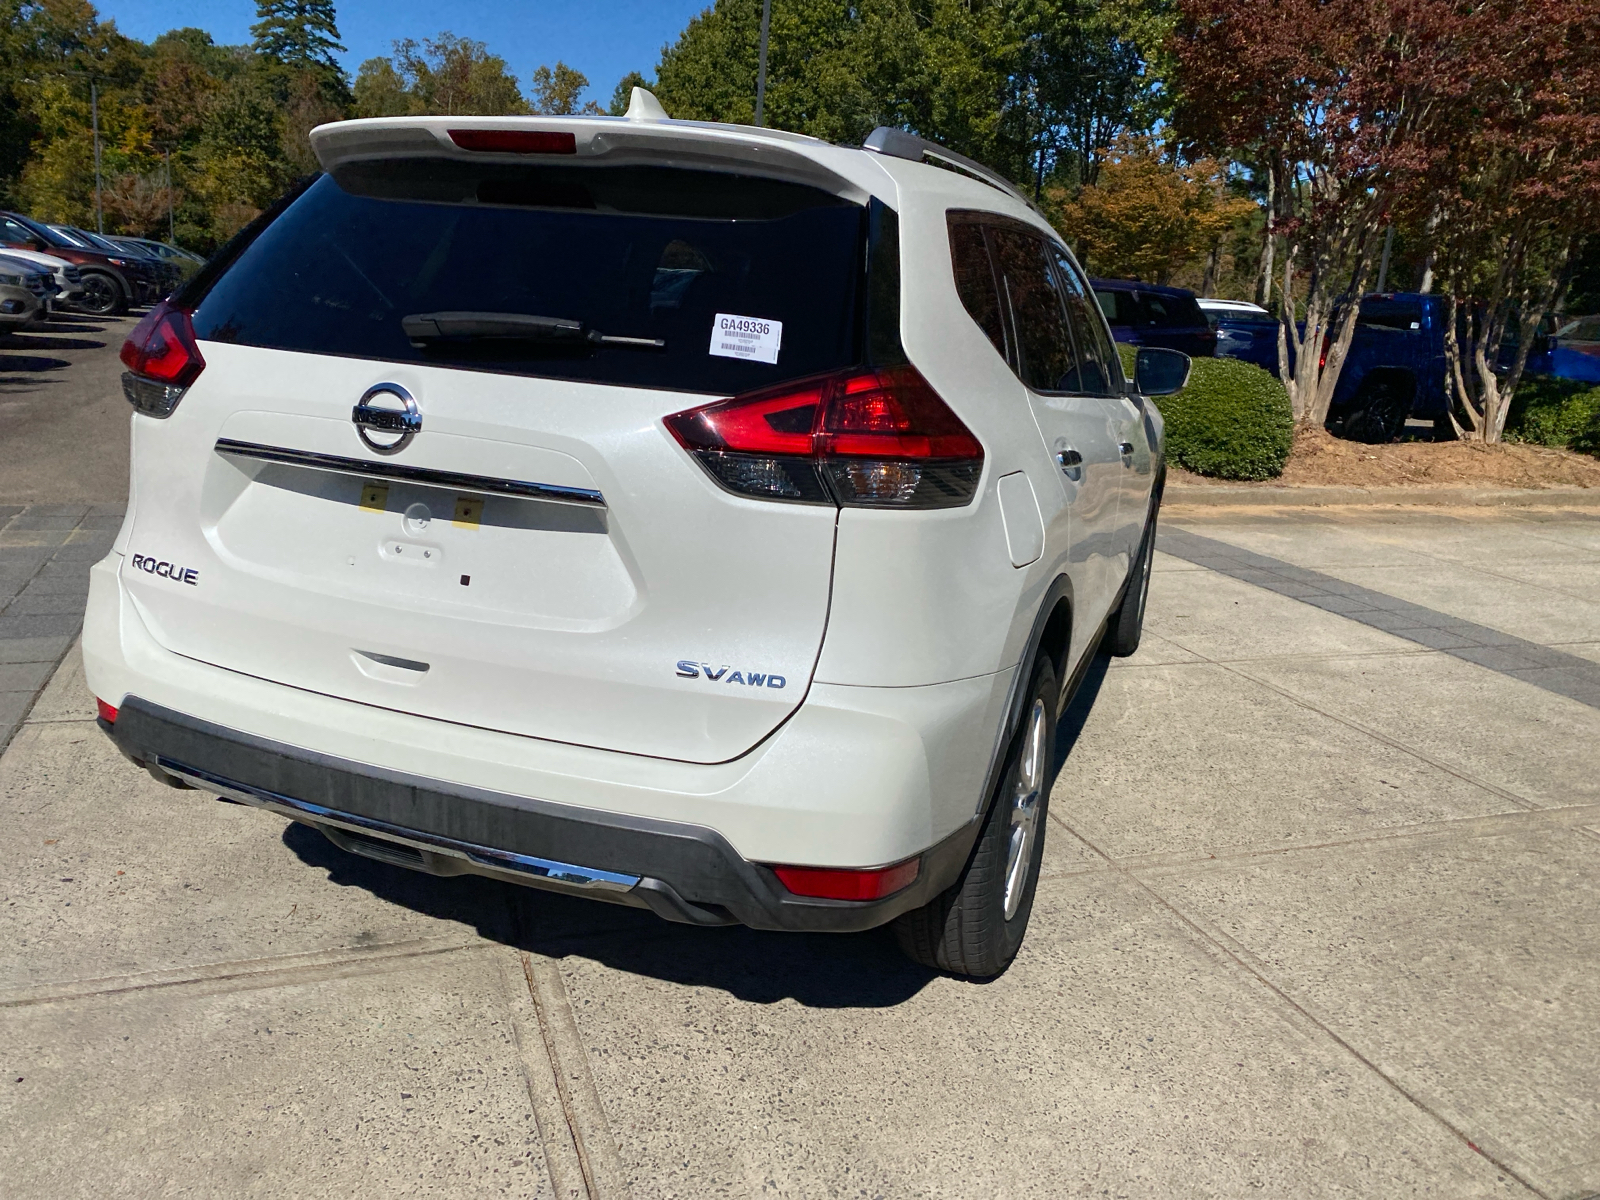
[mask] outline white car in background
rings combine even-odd
[[[48,254],[28,250],[10,245],[0,244],[0,254],[48,274],[53,282],[52,308],[71,307],[83,298],[84,292],[78,266]]]
[[[892,922],[904,950],[923,964],[979,978],[1003,971],[1022,942],[1043,852],[1057,719],[1098,647],[1128,655],[1139,643],[1163,473],[1161,416],[1145,396],[1182,387],[1189,360],[1170,350],[1141,350],[1139,387],[1128,381],[1083,274],[1049,223],[1001,178],[926,141],[881,128],[858,150],[774,130],[672,121],[639,89],[627,118],[380,118],[320,126],[310,138],[326,174],[293,193],[138,326],[122,352],[134,422],[131,503],[113,552],[93,570],[83,649],[103,728],[128,757],[162,780],[266,808],[316,828],[345,851],[439,875],[470,873],[649,909],[673,922],[849,932]]]

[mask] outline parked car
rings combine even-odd
[[[1084,276],[1050,224],[998,175],[899,130],[879,129],[857,150],[766,129],[671,121],[641,88],[628,118],[419,117],[321,126],[310,137],[324,170],[137,326],[122,351],[133,418],[133,496],[115,551],[95,567],[82,644],[103,727],[128,757],[163,780],[268,809],[319,829],[342,850],[438,875],[470,873],[646,909],[687,924],[846,932],[891,923],[916,961],[977,977],[1005,969],[1025,931],[1044,845],[1057,719],[1098,648],[1128,655],[1139,642],[1163,472],[1162,417],[1143,395],[1182,387],[1187,358],[1145,348],[1130,386]]]
[[[73,264],[53,256],[0,243],[0,252],[6,259],[23,264],[29,269],[45,273],[49,279],[48,287],[52,312],[75,306],[84,294],[78,268]]]
[[[206,258],[171,244],[148,239],[123,236],[118,240],[141,247],[150,253],[176,267],[182,278],[186,279],[196,273],[205,264]]]
[[[66,238],[42,224],[16,213],[0,212],[0,249],[18,248],[47,254],[78,266],[83,295],[75,304],[84,311],[97,315],[122,313],[132,303],[138,302],[139,296],[131,258],[85,247],[75,239]]]
[[[1210,357],[1215,356],[1218,338],[1198,304],[1194,293],[1187,290],[1126,280],[1092,279],[1094,294],[1117,341],[1138,346],[1164,347],[1182,352],[1192,357]]]
[[[51,283],[49,275],[32,264],[0,255],[0,333],[11,333],[20,331],[38,323],[48,317],[50,310]]]
[[[1431,421],[1439,433],[1450,433],[1450,394],[1446,386],[1444,297],[1433,294],[1407,293],[1373,293],[1362,298],[1354,332],[1330,407],[1327,428],[1339,436],[1365,442],[1389,442],[1403,432],[1408,418]],[[1332,322],[1336,328],[1340,317],[1336,311]],[[1329,353],[1326,341],[1322,353]]]
[[[126,273],[135,285],[135,303],[146,304],[153,303],[171,291],[179,281],[176,273],[160,260],[144,251],[121,245],[113,239],[76,227],[51,223],[50,229],[78,245],[114,256],[119,256]]]
[[[1264,307],[1248,302],[1198,297],[1197,304],[1216,336],[1215,356],[1236,358],[1266,369],[1276,376],[1279,372],[1278,343],[1278,319]]]
[[[1560,324],[1549,340],[1547,372],[1560,378],[1600,384],[1600,316],[1581,316],[1569,319]]]

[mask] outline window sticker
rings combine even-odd
[[[714,319],[709,355],[775,364],[778,360],[782,331],[782,322],[723,313],[717,313]]]

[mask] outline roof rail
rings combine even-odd
[[[936,143],[894,127],[879,126],[862,143],[863,148],[881,154],[917,162],[926,162],[968,175],[1013,197],[1038,213],[1038,206],[1012,183],[994,170]]]

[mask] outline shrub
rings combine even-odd
[[[1513,398],[1505,430],[1505,440],[1576,449],[1584,449],[1576,443],[1600,421],[1600,386],[1587,383],[1550,377],[1524,378]]]
[[[1195,474],[1238,480],[1263,480],[1280,476],[1292,448],[1293,413],[1285,387],[1273,375],[1257,366],[1232,358],[1195,358],[1187,387],[1176,394],[1155,399],[1165,421],[1167,458]],[[1132,377],[1135,349],[1120,346],[1125,372]]]

